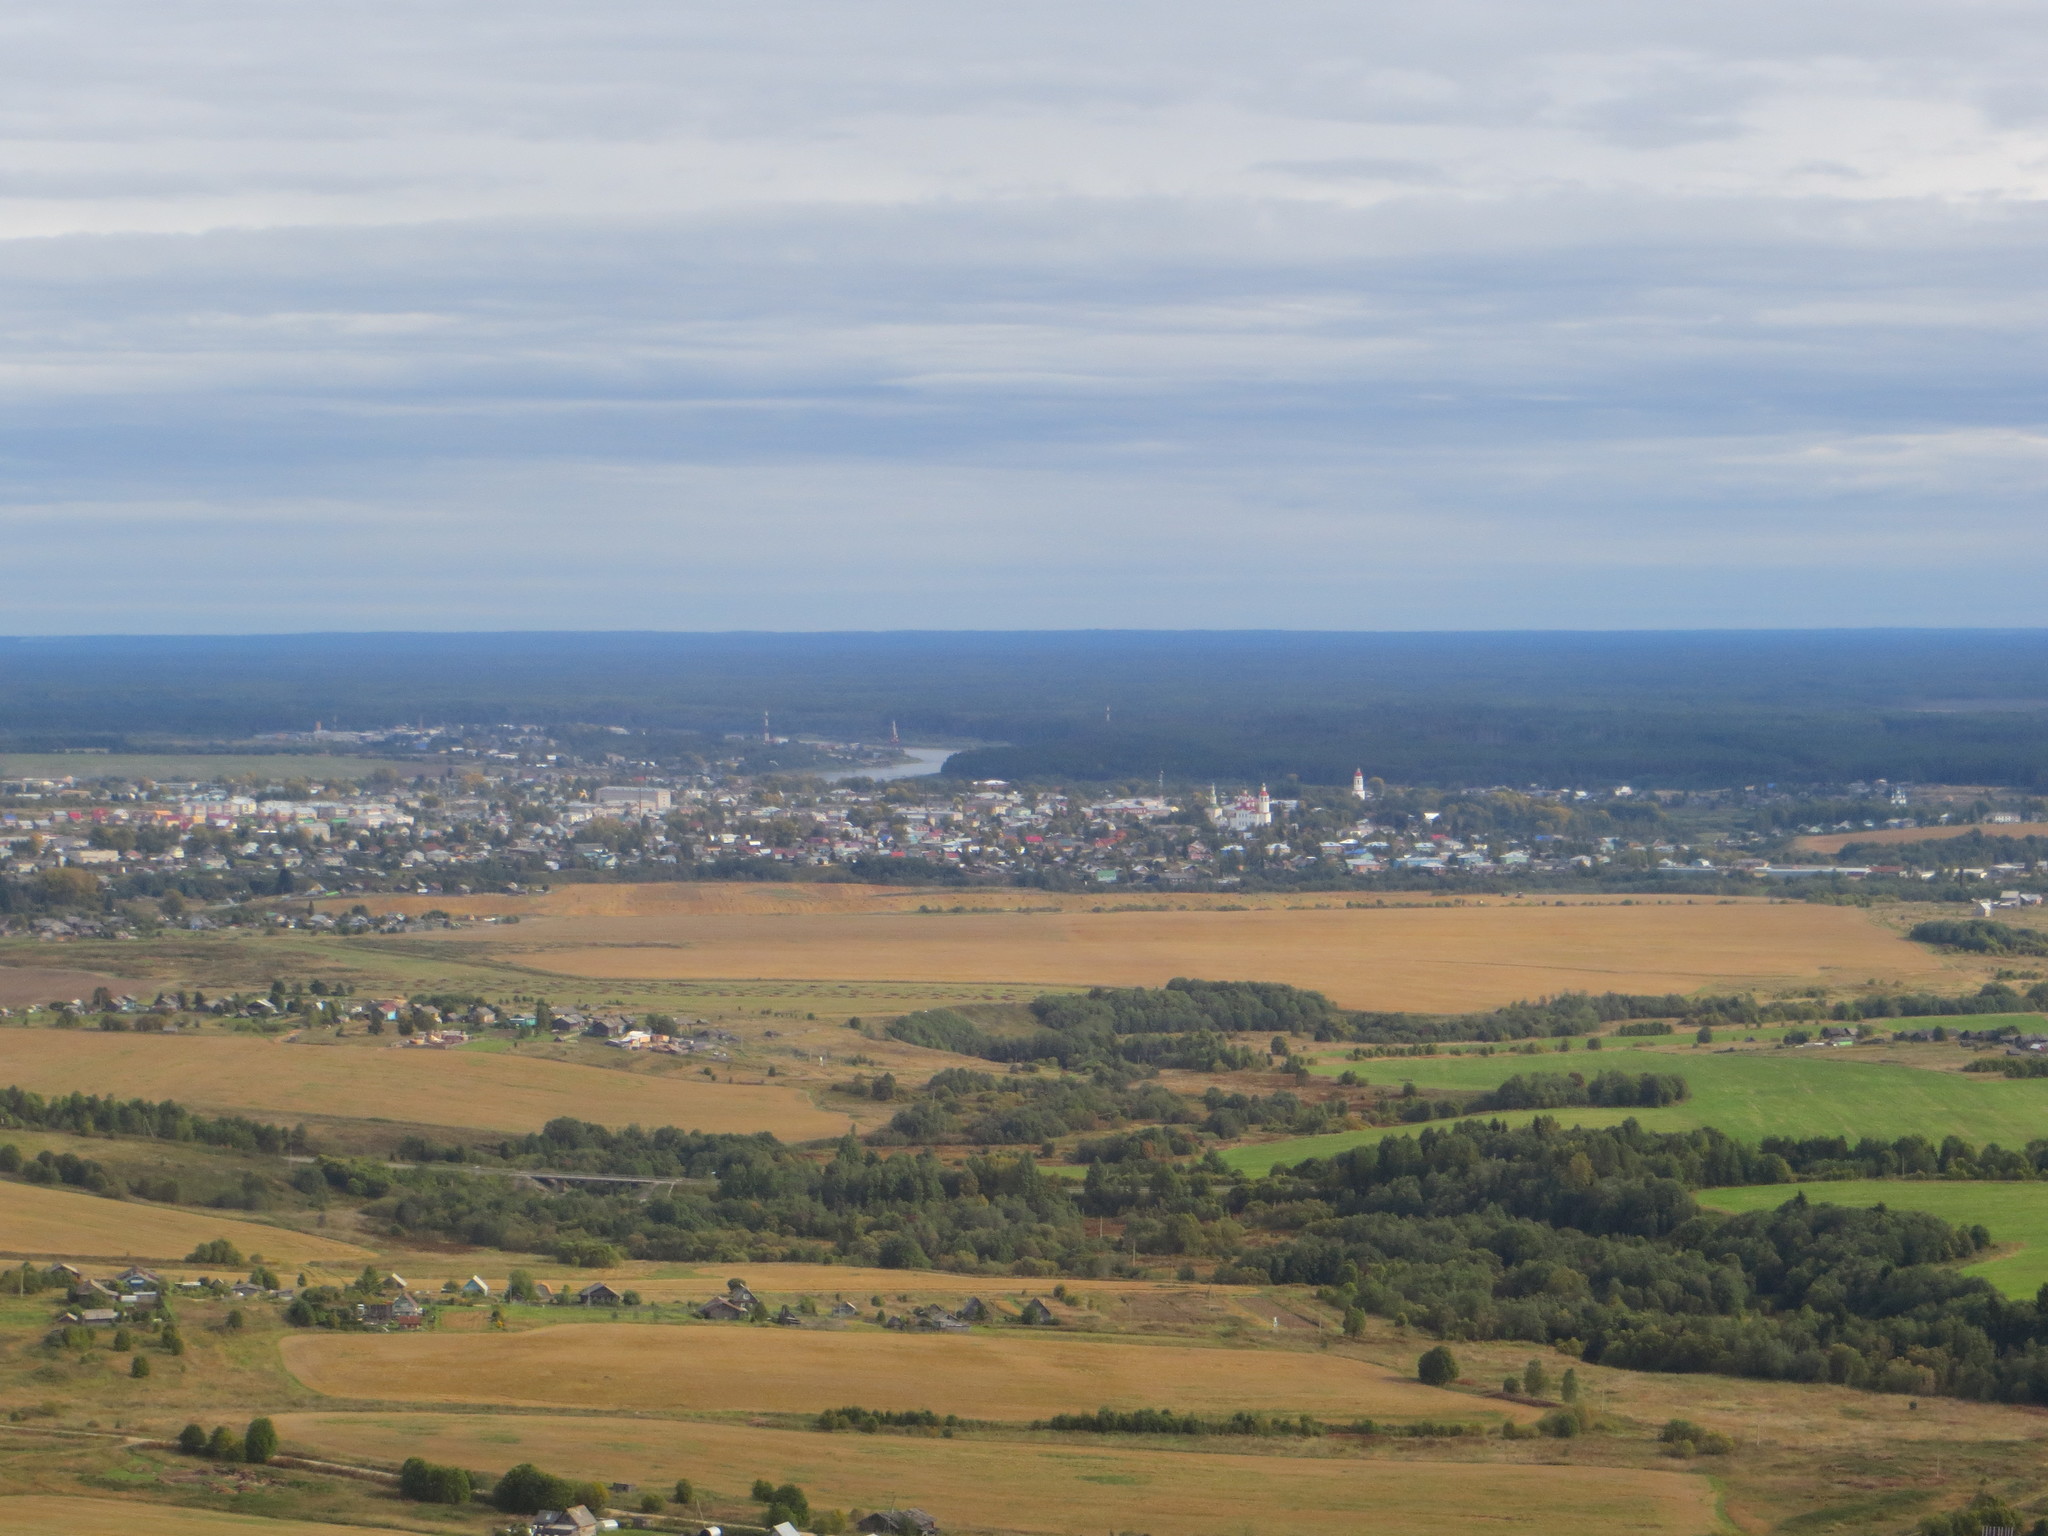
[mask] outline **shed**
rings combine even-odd
[[[473,1275],[460,1286],[460,1294],[471,1297],[487,1297],[492,1294],[490,1285],[480,1275]]]
[[[599,1521],[586,1506],[578,1505],[564,1511],[540,1511],[530,1529],[533,1536],[586,1536],[599,1529]]]
[[[1020,1322],[1029,1325],[1053,1325],[1057,1323],[1057,1318],[1042,1299],[1034,1297],[1028,1300],[1020,1310]]]
[[[960,1309],[959,1316],[969,1322],[977,1322],[986,1321],[989,1315],[988,1309],[980,1297],[970,1297]]]
[[[623,1299],[621,1293],[606,1283],[598,1280],[576,1292],[578,1304],[589,1305],[619,1305]]]
[[[749,1314],[747,1309],[737,1305],[726,1297],[719,1297],[711,1300],[699,1308],[699,1316],[708,1320],[737,1320],[746,1318]]]
[[[908,1508],[873,1512],[861,1520],[857,1529],[872,1536],[938,1536],[939,1528],[934,1518],[922,1509]]]

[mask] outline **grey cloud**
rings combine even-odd
[[[174,9],[88,0],[0,27],[0,137],[0,529],[17,561],[93,567],[96,582],[9,594],[12,629],[218,628],[185,598],[260,547],[283,569],[345,569],[349,582],[237,599],[237,626],[534,622],[821,627],[889,622],[914,600],[928,623],[1750,623],[1852,621],[2014,621],[2039,577],[2047,285],[2039,273],[2048,135],[2000,102],[2043,59],[2018,7],[1909,0],[1658,11],[1617,3],[1381,5],[1034,7],[1003,15],[895,0],[855,8],[380,4],[312,11],[212,0]]]

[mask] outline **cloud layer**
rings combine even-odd
[[[1007,13],[904,0],[735,7],[451,1],[326,8],[87,1],[0,21],[0,536],[35,581],[11,583],[2,629],[23,633],[337,628],[1271,626],[1386,628],[2041,622],[2048,428],[2042,400],[2048,36],[2020,3],[1730,4],[1689,13],[1615,3],[1037,5]]]

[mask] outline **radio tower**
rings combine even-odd
[[[893,746],[900,746],[900,739],[897,727],[897,723],[893,718],[891,722],[890,743]]]
[[[772,744],[773,740],[770,725],[770,716],[768,710],[763,710],[763,744]]]

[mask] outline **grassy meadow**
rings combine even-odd
[[[1371,1085],[1479,1092],[1520,1073],[1671,1072],[1686,1078],[1692,1097],[1659,1109],[1563,1108],[1541,1112],[1570,1125],[1612,1126],[1632,1116],[1654,1130],[1683,1130],[1711,1126],[1748,1142],[1774,1135],[1894,1138],[1914,1134],[2020,1146],[2048,1131],[2048,1079],[2019,1080],[1950,1070],[1960,1054],[1939,1045],[1888,1047],[1879,1061],[1870,1048],[1721,1051],[1608,1038],[1601,1052],[1546,1050],[1538,1054],[1450,1055],[1351,1062],[1327,1053],[1316,1066],[1324,1076],[1352,1070]],[[1402,1125],[1239,1146],[1222,1154],[1231,1165],[1255,1174],[1308,1156],[1324,1156],[1418,1128]],[[1524,1123],[1539,1112],[1521,1111],[1498,1116],[1510,1124]],[[1928,1067],[1908,1065],[1914,1053],[1924,1053]]]

